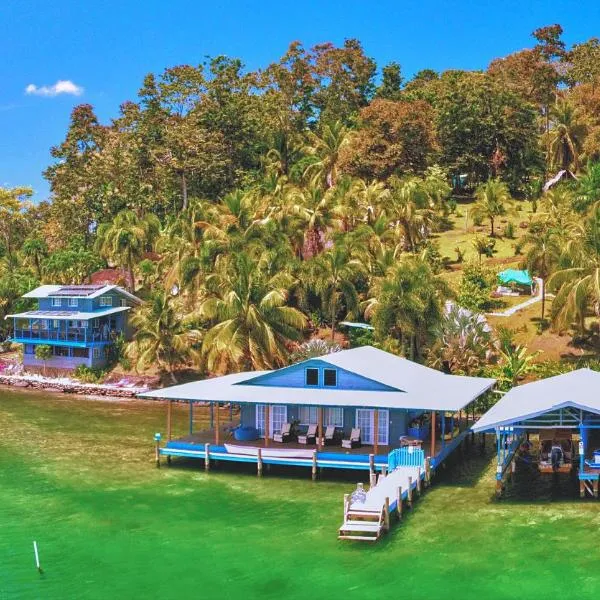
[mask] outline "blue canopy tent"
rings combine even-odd
[[[511,285],[527,287],[529,288],[530,293],[533,293],[533,279],[527,270],[507,269],[498,273],[498,279],[501,285],[507,286]]]

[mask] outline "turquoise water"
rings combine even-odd
[[[180,462],[159,470],[153,466],[153,432],[164,431],[165,407],[157,403],[112,403],[2,391],[0,401],[0,598],[248,598],[445,598],[596,597],[599,583],[596,531],[600,521],[597,501],[579,501],[570,482],[537,482],[538,495],[532,493],[533,475],[521,474],[505,501],[494,501],[494,468],[491,445],[485,457],[476,452],[440,473],[433,487],[416,503],[414,511],[381,542],[373,546],[339,542],[335,537],[342,518],[342,499],[357,477],[332,474],[313,484],[308,471],[294,471],[294,477],[274,471],[258,480],[252,468],[230,466],[205,474],[200,463]],[[185,432],[187,411],[175,409],[175,431]],[[35,570],[32,542],[38,540],[44,575]]]

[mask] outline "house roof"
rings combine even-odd
[[[5,319],[12,318],[36,319],[63,320],[88,320],[102,317],[121,312],[130,310],[130,307],[113,307],[89,312],[58,310],[51,311],[35,310],[6,315]]]
[[[84,298],[92,299],[103,295],[111,291],[115,291],[133,301],[134,303],[141,304],[142,300],[121,287],[116,285],[111,285],[93,284],[91,285],[43,285],[38,287],[23,295],[24,298],[38,298],[61,297]]]
[[[448,375],[369,346],[324,355],[318,359],[396,389],[392,391],[367,391],[332,388],[305,388],[244,384],[273,371],[239,373],[175,386],[146,393],[139,395],[146,398],[251,403],[388,408],[458,411],[494,385],[494,379],[468,377]]]
[[[473,426],[474,431],[483,431],[502,426],[514,425],[531,418],[568,406],[594,413],[600,414],[600,396],[597,391],[600,387],[600,372],[584,368],[564,374],[517,386],[507,393],[487,412]]]

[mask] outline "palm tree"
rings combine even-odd
[[[363,266],[359,260],[351,258],[349,251],[344,245],[336,244],[332,249],[315,258],[310,268],[312,285],[316,293],[320,296],[323,308],[329,311],[331,323],[331,339],[334,339],[337,314],[341,310],[343,302],[348,313],[352,313],[358,309],[358,295],[355,284],[358,275],[363,272]]]
[[[550,273],[559,260],[561,253],[561,247],[559,238],[556,232],[547,221],[539,223],[532,223],[529,232],[524,236],[523,241],[525,249],[525,259],[528,269],[532,272],[538,274],[542,281],[541,298],[541,320],[544,321],[545,309],[546,281]]]
[[[111,223],[103,223],[98,228],[96,243],[96,247],[101,256],[117,264],[122,268],[128,271],[130,280],[129,285],[132,291],[135,291],[134,265],[141,257],[144,251],[151,247],[152,243],[158,236],[160,228],[160,223],[157,217],[150,213],[141,219],[132,210],[122,210]]]
[[[551,170],[567,170],[578,171],[580,166],[580,156],[583,143],[588,127],[580,109],[566,99],[559,99],[551,111],[551,127],[548,133],[548,160]]]
[[[559,262],[559,269],[552,274],[548,281],[548,287],[557,292],[552,307],[552,321],[556,327],[563,328],[576,321],[578,328],[582,334],[585,330],[585,313],[592,306],[597,312],[600,305],[600,206],[597,206],[585,223],[577,228],[574,236],[565,246]]]
[[[292,284],[291,278],[284,273],[268,278],[247,254],[242,252],[219,265],[219,270],[206,278],[207,298],[201,303],[198,315],[209,322],[210,328],[204,339],[202,351],[207,360],[207,366],[212,371],[274,368],[286,364],[289,352],[287,346],[290,342],[300,340],[306,324],[306,317],[296,309],[287,305],[288,289]]]
[[[433,222],[434,213],[429,206],[429,199],[421,179],[414,177],[402,180],[392,178],[391,185],[391,197],[389,213],[392,220],[396,223],[403,240],[404,249],[410,252],[417,252],[419,243],[427,238]]]
[[[491,228],[491,236],[494,237],[494,226],[496,218],[507,214],[512,207],[512,201],[509,190],[506,184],[497,179],[491,179],[478,187],[475,194],[476,198],[476,202],[470,211],[473,218],[483,220],[489,220]]]
[[[316,159],[306,170],[305,175],[310,177],[316,173],[317,177],[324,182],[329,189],[337,183],[337,165],[341,151],[349,142],[349,130],[340,120],[334,123],[328,124],[324,124],[319,134],[309,131],[308,135],[310,146],[306,149],[308,153],[313,155]]]
[[[398,341],[400,350],[404,352],[408,342],[410,356],[414,361],[421,356],[421,347],[434,336],[435,329],[442,319],[443,309],[443,301],[450,293],[447,284],[435,276],[427,263],[416,257],[407,256],[388,271],[385,278],[378,281],[370,292],[370,299],[366,302],[365,317],[372,320],[375,330],[376,338],[383,341],[391,339]]]
[[[332,226],[334,217],[334,198],[332,190],[326,190],[314,180],[307,186],[297,190],[296,194],[290,196],[290,200],[294,201],[293,211],[301,217],[304,227],[304,239],[303,256],[307,258],[319,254],[323,249],[327,230]]]
[[[174,371],[176,367],[190,360],[197,363],[200,355],[195,346],[199,344],[201,335],[198,330],[191,328],[187,320],[182,317],[176,299],[164,290],[158,290],[153,293],[147,302],[135,311],[130,321],[135,330],[133,341],[127,346],[127,353],[136,360],[137,368],[144,368],[155,363],[170,375],[171,380],[175,383],[176,379]]]

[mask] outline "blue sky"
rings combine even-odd
[[[540,26],[559,22],[564,26],[567,44],[600,36],[600,1],[580,0],[574,4],[556,0],[488,1],[416,0],[372,0],[368,2],[353,0],[254,1],[166,2],[162,0],[129,1],[45,0],[2,0],[0,7],[0,37],[3,49],[0,72],[0,186],[31,185],[38,200],[48,197],[48,187],[40,172],[50,163],[50,147],[63,139],[72,107],[81,102],[91,103],[104,123],[117,114],[120,103],[134,98],[145,74],[178,64],[198,64],[204,56],[222,54],[241,57],[250,69],[261,67],[283,55],[290,40],[302,40],[307,46],[327,40],[338,44],[348,37],[359,37],[367,53],[381,65],[392,60],[400,62],[407,76],[421,69],[485,68],[491,59],[531,45],[530,32]],[[67,93],[52,95],[52,87],[58,81],[69,81],[78,86]]]

